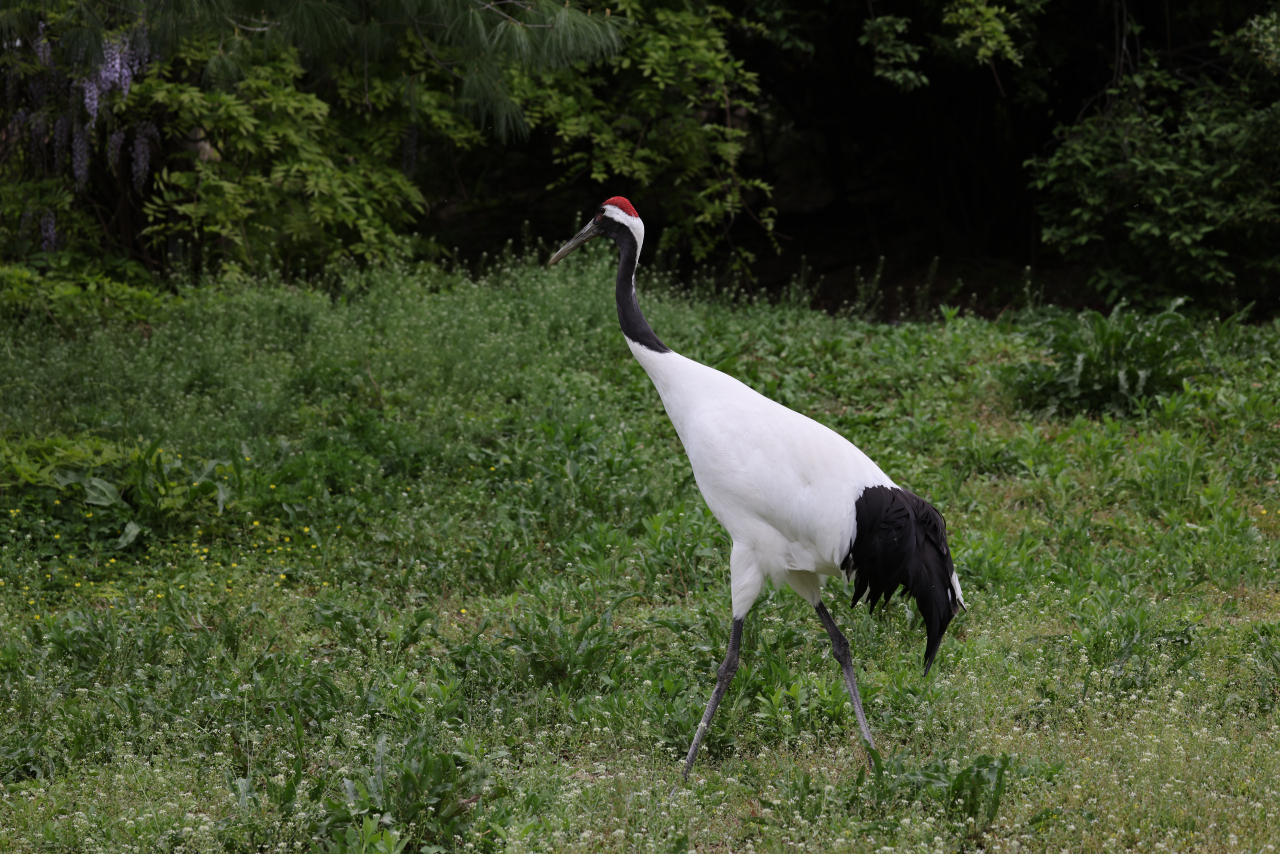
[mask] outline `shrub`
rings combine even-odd
[[[1174,300],[1166,310],[1150,317],[1127,310],[1123,301],[1107,316],[1093,310],[1049,319],[1042,327],[1050,361],[1021,366],[1014,370],[1014,384],[1019,402],[1031,409],[1068,412],[1110,412],[1124,414],[1133,411],[1141,399],[1178,390],[1204,357],[1203,347],[1188,319],[1177,311],[1183,300]]]
[[[1093,285],[1111,301],[1124,295],[1135,296],[1152,285],[1226,305],[1267,294],[1277,268],[1277,213],[1280,203],[1275,177],[1280,166],[1274,141],[1280,122],[1274,75],[1256,73],[1241,57],[1223,84],[1200,78],[1192,82],[1154,67],[1132,74],[1121,87],[1109,90],[1103,111],[1057,131],[1060,143],[1049,157],[1028,161],[1033,188],[1041,192],[1042,240],[1067,258],[1094,266]]]
[[[46,257],[46,269],[42,272],[26,266],[0,265],[0,319],[20,321],[37,318],[51,321],[62,330],[72,330],[106,322],[146,323],[152,321],[166,306],[166,298],[154,290],[121,281],[98,269],[97,265],[69,253],[57,253]]]
[[[458,836],[491,818],[502,820],[501,810],[489,817],[481,807],[481,798],[487,795],[484,804],[504,798],[507,792],[500,783],[488,787],[489,778],[468,755],[440,751],[429,736],[420,733],[406,741],[399,751],[389,746],[385,735],[378,740],[371,767],[359,769],[353,777],[342,780],[344,798],[326,800],[326,813],[316,827],[317,833],[332,840],[331,852],[380,850],[368,845],[379,824],[404,835],[404,840],[426,845],[422,850],[442,851]],[[383,840],[389,845],[399,844],[402,850],[400,838],[389,833]]]
[[[672,230],[660,243],[687,242],[701,259],[724,240],[724,230],[770,187],[737,172],[748,134],[742,125],[759,95],[754,75],[731,55],[726,35],[731,19],[714,7],[673,10],[626,2],[593,17],[577,4],[524,3],[502,8],[459,0],[391,7],[312,3],[256,4],[251,11],[162,5],[156,8],[58,1],[0,17],[0,68],[9,83],[0,125],[0,259],[24,261],[67,250],[131,260],[153,272],[202,274],[226,267],[304,277],[330,262],[387,259],[408,252],[438,258],[444,219],[429,216],[432,201],[461,195],[464,207],[493,206],[511,177],[535,173],[525,166],[493,176],[505,148],[536,129],[559,140],[552,153],[560,187],[584,176],[661,196]],[[751,215],[768,231],[773,224],[767,208]],[[752,255],[738,248],[734,255],[745,265]]]

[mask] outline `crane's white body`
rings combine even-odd
[[[837,575],[856,533],[855,503],[868,486],[896,484],[856,446],[826,426],[769,399],[726,374],[670,351],[659,353],[628,340],[633,355],[649,375],[684,446],[697,483],[711,510],[732,538],[731,577],[734,618],[743,617],[758,596],[765,578],[787,583],[815,607],[820,597],[819,575]]]

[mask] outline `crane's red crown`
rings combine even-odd
[[[626,198],[620,196],[616,196],[610,198],[603,202],[603,205],[612,205],[628,215],[632,217],[638,218],[638,214],[633,206]]]

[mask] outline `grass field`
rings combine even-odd
[[[1272,851],[1280,841],[1280,575],[1276,564],[1280,327],[1204,321],[1161,334],[1186,344],[1187,384],[1106,416],[1024,411],[1052,312],[878,326],[810,311],[802,305],[679,296],[663,281],[642,282],[642,305],[664,341],[842,432],[901,484],[929,497],[945,514],[970,610],[953,621],[930,677],[921,677],[924,631],[903,599],[873,617],[833,583],[826,600],[851,641],[879,754],[863,749],[820,623],[790,590],[767,591],[748,618],[741,667],[688,785],[668,797],[724,650],[730,618],[726,537],[703,505],[672,427],[616,328],[610,253],[597,250],[550,272],[512,256],[479,277],[393,269],[342,277],[331,296],[268,284],[228,283],[173,299],[145,324],[56,325],[40,316],[7,322],[0,334],[0,673],[0,851],[1050,851]]]

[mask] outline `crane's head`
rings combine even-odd
[[[593,217],[579,233],[552,256],[547,266],[554,265],[594,238],[604,236],[618,241],[629,238],[634,241],[637,257],[644,238],[644,226],[635,209],[627,199],[620,196],[615,196],[603,202]]]

